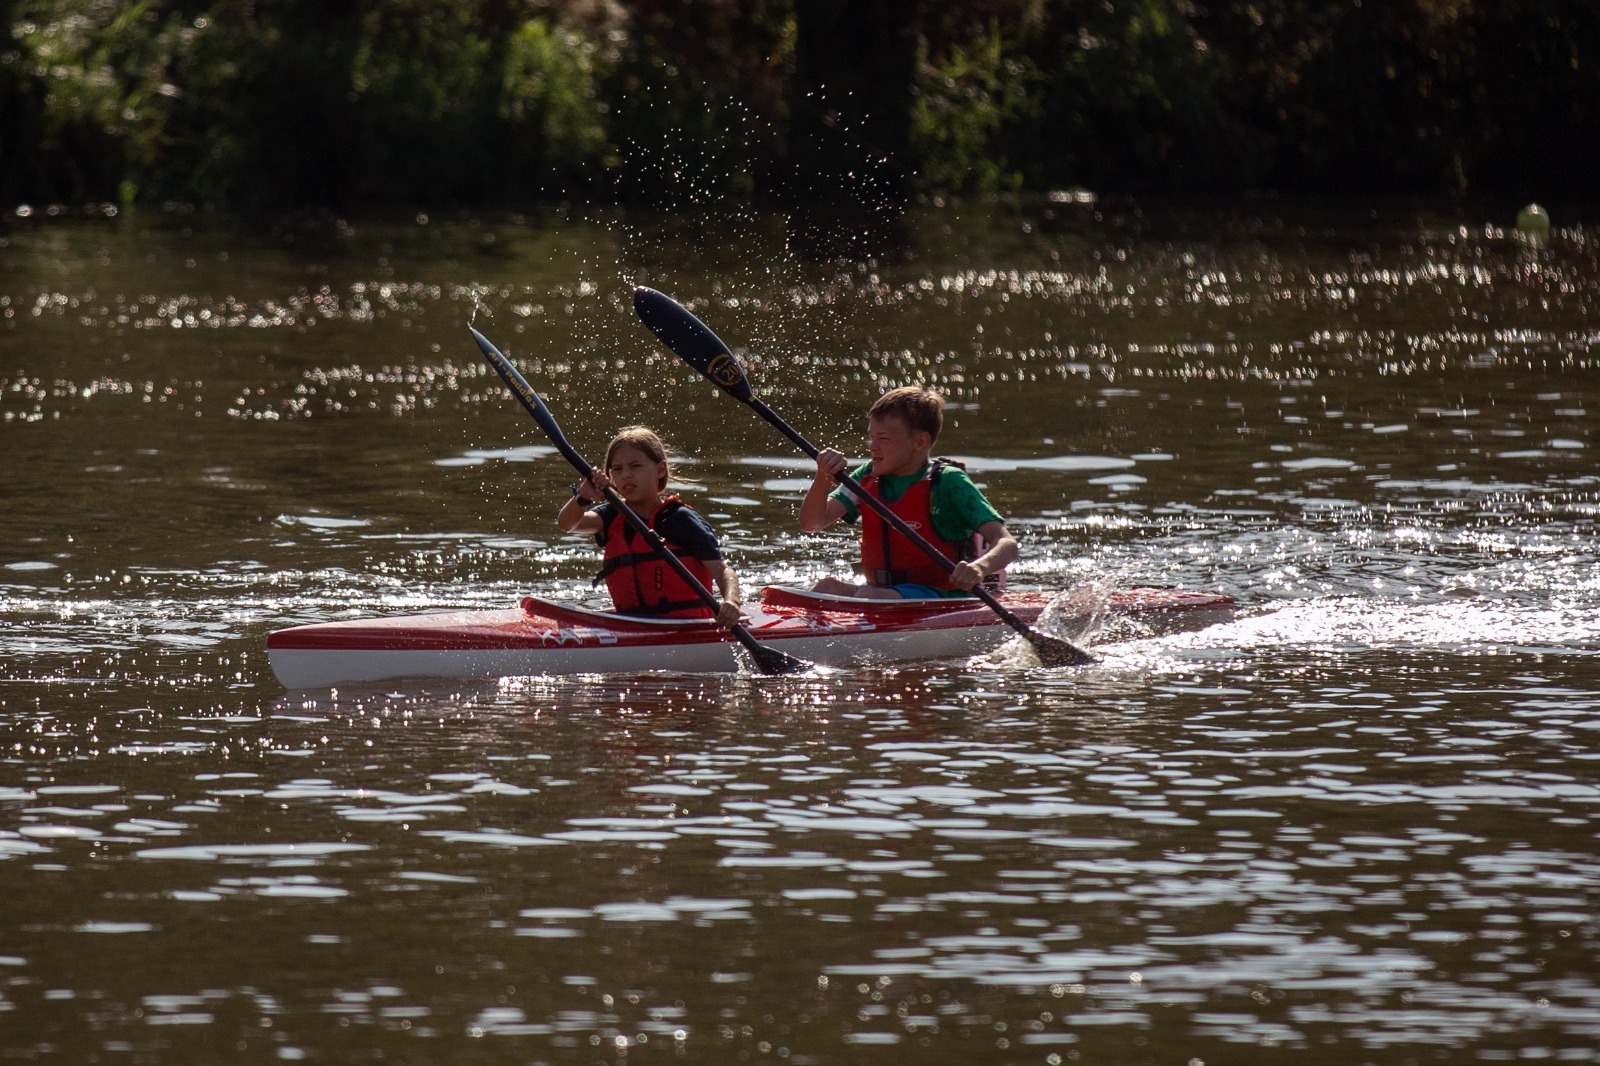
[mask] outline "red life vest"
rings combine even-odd
[[[907,583],[921,584],[940,589],[949,588],[947,570],[897,531],[880,515],[865,505],[861,509],[861,570],[870,585],[887,587]],[[981,554],[981,538],[975,534],[966,544],[947,541],[935,529],[931,515],[930,496],[944,465],[955,461],[936,457],[930,464],[927,475],[912,483],[894,503],[884,501],[879,491],[879,477],[871,475],[859,479],[862,487],[952,561],[970,561]],[[1001,575],[991,575],[984,584],[992,587]]]
[[[604,558],[598,580],[605,580],[616,611],[624,614],[687,618],[712,617],[714,613],[668,563],[653,550],[643,534],[633,527],[621,512],[616,511],[604,532]],[[703,562],[667,541],[666,548],[677,556],[706,590],[715,589],[714,581]],[[687,507],[676,495],[664,499],[647,522],[659,534],[659,522],[678,509]]]

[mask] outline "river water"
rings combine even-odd
[[[919,211],[905,253],[877,263],[816,265],[793,259],[769,219],[671,220],[593,214],[240,225],[201,214],[13,219],[0,237],[0,1044],[7,1062],[162,1062],[1153,1064],[1594,1061],[1600,1058],[1600,581],[1593,423],[1600,245],[1594,228],[1558,225],[1547,249],[1523,246],[1496,218],[1262,205],[1258,211],[1142,211],[1047,201]],[[683,299],[740,352],[761,395],[813,440],[861,450],[864,408],[883,386],[925,379],[950,393],[942,452],[962,457],[1024,541],[1013,585],[1064,590],[1164,583],[1237,596],[1234,621],[1163,635],[1116,627],[1092,635],[1097,665],[1044,671],[1018,656],[781,678],[644,674],[286,694],[264,661],[269,631],[310,620],[510,604],[527,592],[592,599],[593,548],[553,526],[573,475],[479,359],[465,327],[474,322],[522,367],[579,448],[596,458],[617,426],[643,420],[677,446],[688,498],[712,517],[747,585],[804,582],[841,567],[847,539],[799,536],[792,518],[808,466],[776,433],[658,348],[628,304],[635,282]]]

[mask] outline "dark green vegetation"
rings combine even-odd
[[[1558,200],[1600,189],[1600,7],[1591,0],[988,0],[957,4],[907,0],[0,0],[0,203],[208,203],[234,210],[524,204],[570,197],[649,201],[680,209],[727,199],[882,215],[915,193],[1087,187],[1103,192],[1208,194],[1270,189],[1345,195],[1463,193]]]

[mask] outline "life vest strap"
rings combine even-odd
[[[618,570],[661,560],[661,556],[653,551],[619,553],[606,557],[595,580],[596,584]],[[681,560],[688,560],[694,558],[690,552],[667,545],[667,550]]]

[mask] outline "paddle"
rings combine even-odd
[[[670,350],[731,396],[749,406],[781,432],[803,452],[815,459],[820,451],[766,405],[753,391],[743,370],[726,345],[692,313],[665,294],[640,285],[634,292],[635,309],[643,322]],[[1093,661],[1093,657],[1067,640],[1039,632],[1000,603],[988,590],[980,585],[972,592],[1032,645],[1044,666],[1082,665]],[[950,573],[957,565],[846,473],[837,476],[841,485]]]
[[[560,453],[587,479],[594,470],[568,441],[548,408],[522,375],[486,337],[474,328],[469,328],[478,346],[498,374],[542,428]],[[715,613],[721,605],[715,597],[664,544],[659,535],[609,486],[604,489],[604,496],[645,539],[650,545],[697,593],[702,601]],[[751,655],[760,671],[769,674],[792,673],[811,669],[813,664],[757,642],[743,624],[735,623],[728,627]]]

